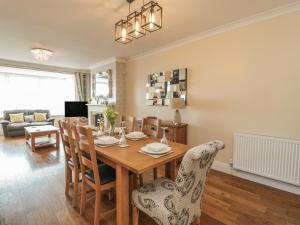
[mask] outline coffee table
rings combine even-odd
[[[38,148],[50,146],[54,146],[54,144],[58,150],[59,148],[60,143],[59,134],[59,130],[57,127],[50,125],[47,125],[43,126],[33,126],[25,127],[25,134],[26,142],[31,148],[33,152]],[[52,138],[52,134],[55,134],[55,138]]]

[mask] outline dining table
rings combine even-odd
[[[190,147],[186,145],[178,143],[170,142],[171,152],[159,157],[153,157],[140,152],[141,148],[151,143],[160,142],[160,140],[156,138],[148,138],[150,137],[139,140],[127,140],[128,147],[122,147],[115,145],[107,147],[95,146],[98,158],[102,161],[116,170],[116,225],[130,225],[130,203],[129,174],[134,174],[139,175],[158,167],[165,165],[165,176],[174,181],[176,177],[176,160],[182,158]]]

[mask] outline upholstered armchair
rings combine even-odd
[[[132,195],[133,211],[133,225],[138,225],[138,214],[140,210],[152,217],[155,222],[160,225],[189,225],[195,222],[199,223],[199,219],[201,214],[201,202],[207,174],[211,166],[218,151],[224,148],[224,143],[220,141],[214,141],[201,145],[197,146],[189,150],[185,155],[181,163],[177,177],[175,182],[165,178],[160,178],[133,191]]]

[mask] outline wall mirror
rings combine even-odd
[[[112,98],[112,71],[110,68],[109,70],[101,72],[96,73],[92,75],[92,97],[95,99],[105,99]]]
[[[146,97],[147,105],[152,106],[156,105],[165,106],[169,106],[171,98],[183,98],[186,104],[187,98],[187,68],[177,69],[169,71],[161,72],[157,73],[149,74],[146,86],[147,90],[146,93]]]

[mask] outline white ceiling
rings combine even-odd
[[[128,14],[128,6],[124,0],[8,0],[0,0],[0,59],[14,60],[34,63],[35,61],[29,50],[33,47],[45,47],[54,51],[54,56],[45,64],[57,66],[76,68],[86,68],[108,58],[133,56],[163,46],[180,39],[259,13],[291,3],[299,1],[293,0],[157,0],[163,8],[163,29],[126,45],[114,42],[114,23]],[[139,8],[143,0],[135,0],[131,8]]]

